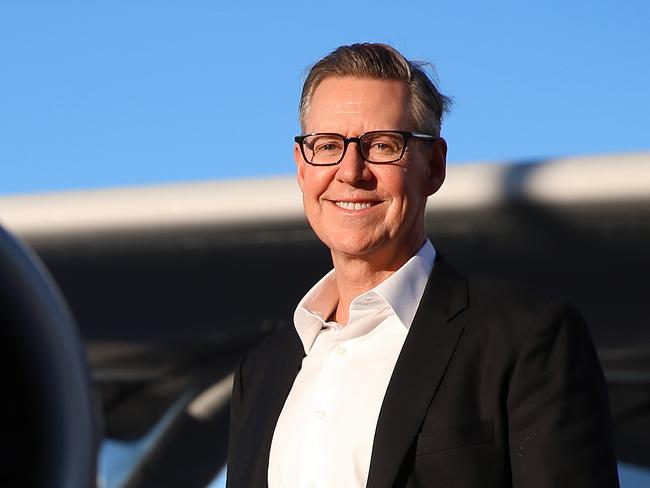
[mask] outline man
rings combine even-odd
[[[294,152],[306,216],[317,235],[330,248],[334,269],[309,291],[295,310],[294,326],[277,331],[242,360],[235,374],[229,452],[228,487],[486,487],[616,487],[618,483],[609,430],[609,410],[603,376],[588,332],[578,313],[564,301],[542,296],[522,287],[484,279],[469,279],[453,271],[425,237],[424,218],[426,199],[440,188],[445,176],[446,143],[440,136],[440,122],[448,102],[417,64],[407,61],[392,47],[376,44],[342,46],[313,66],[304,84],[300,106],[301,136],[297,137]]]

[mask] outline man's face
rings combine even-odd
[[[395,163],[375,164],[364,161],[355,142],[350,144],[342,161],[336,166],[312,166],[306,163],[297,144],[294,149],[298,182],[302,191],[305,212],[310,224],[318,236],[331,250],[335,259],[340,255],[355,257],[386,264],[405,261],[417,251],[424,239],[424,210],[427,196],[433,194],[444,181],[446,144],[442,138],[433,143],[411,139],[403,158]],[[348,77],[330,77],[322,81],[315,90],[305,122],[305,133],[318,132],[334,132],[350,137],[377,130],[416,130],[409,115],[407,87],[402,82]]]

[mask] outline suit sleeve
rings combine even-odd
[[[516,362],[508,395],[509,446],[512,470],[513,488],[562,488],[566,487],[615,488],[619,486],[611,433],[611,424],[608,396],[601,367],[587,327],[577,310],[563,300],[549,303],[533,321]]]
[[[227,460],[227,471],[235,472],[237,468],[236,452],[236,448],[239,435],[240,425],[240,416],[243,393],[242,376],[242,367],[245,359],[245,355],[240,360],[235,370],[231,400],[230,411],[230,421],[228,445]],[[227,488],[232,486],[227,475]]]

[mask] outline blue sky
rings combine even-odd
[[[293,172],[292,137],[297,134],[296,107],[305,68],[340,44],[364,41],[390,42],[409,57],[435,63],[443,92],[455,98],[455,107],[443,126],[451,163],[485,160],[523,160],[570,155],[650,150],[650,29],[650,2],[643,0],[601,1],[430,1],[283,2],[115,1],[94,2],[6,0],[0,7],[0,194],[10,193],[282,174]]]

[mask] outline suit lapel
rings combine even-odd
[[[282,332],[289,334],[288,342],[281,355],[282,361],[274,361],[269,375],[262,375],[263,383],[258,385],[259,389],[256,398],[255,404],[250,407],[254,409],[254,413],[251,418],[249,443],[246,443],[246,450],[254,446],[252,451],[247,451],[250,461],[248,468],[249,481],[241,484],[241,486],[258,487],[266,487],[270,449],[275,427],[281,411],[304,358],[304,349],[296,331],[292,328]]]
[[[392,486],[407,452],[416,436],[422,421],[436,392],[462,332],[462,328],[451,322],[452,318],[468,305],[467,286],[466,279],[451,269],[442,258],[438,255],[419,307],[393,371],[382,405],[375,434],[367,484],[367,488],[387,488]]]

